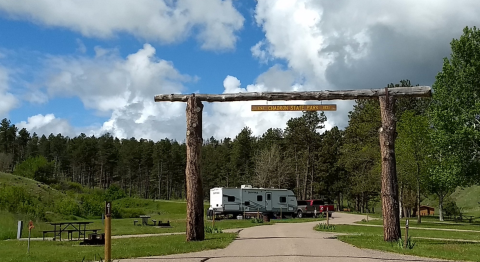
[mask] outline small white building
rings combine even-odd
[[[281,213],[286,216],[292,216],[295,214],[297,207],[297,200],[292,190],[269,188],[254,188],[250,185],[242,185],[241,188],[230,188],[218,187],[210,189],[210,206],[208,212],[210,216],[212,213],[224,215],[231,215],[235,216],[247,213],[259,212],[270,216]]]

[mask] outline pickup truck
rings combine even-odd
[[[334,205],[332,204],[326,204],[325,201],[321,200],[298,200],[297,203],[297,210],[296,215],[299,219],[306,216],[310,216],[317,217],[320,215],[325,216],[327,213],[327,207],[328,209],[328,214],[330,218],[334,210]]]

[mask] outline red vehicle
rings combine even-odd
[[[296,215],[299,219],[300,218],[307,216],[312,216],[316,217],[320,215],[325,216],[326,216],[327,212],[330,218],[331,216],[334,211],[334,205],[332,204],[328,204],[323,200],[298,200],[297,203],[297,210]]]

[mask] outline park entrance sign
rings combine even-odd
[[[382,210],[385,241],[395,241],[401,238],[399,211],[398,186],[396,171],[395,146],[396,126],[394,105],[396,97],[431,97],[431,90],[430,86],[417,86],[413,87],[396,87],[392,88],[332,91],[284,92],[258,92],[223,94],[162,94],[154,97],[154,102],[186,102],[186,122],[187,126],[186,135],[187,159],[186,167],[187,223],[186,235],[187,241],[194,241],[205,240],[204,227],[203,188],[200,173],[200,153],[203,142],[202,135],[202,120],[203,102],[227,102],[250,101],[313,101],[336,100],[378,99],[380,104],[382,126],[379,130],[379,134],[382,162],[382,187],[381,191],[382,201]],[[305,105],[291,107],[284,105],[270,107],[263,105],[251,111],[303,111]],[[321,110],[311,107],[307,109],[318,111],[335,111],[328,107]]]
[[[251,107],[251,111],[336,111],[337,108],[335,104],[324,105],[322,104],[320,105],[252,105]]]

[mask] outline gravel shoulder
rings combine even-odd
[[[153,257],[129,259],[124,259],[119,261],[126,262],[159,262],[163,261],[178,262],[214,262],[259,261],[264,262],[317,261],[321,260],[337,262],[358,261],[446,261],[442,260],[416,257],[378,251],[357,248],[335,239],[333,233],[319,232],[312,229],[319,222],[308,222],[306,223],[276,223],[278,224],[248,228],[241,230],[237,238],[226,249],[221,249],[157,257]],[[334,213],[333,219],[329,220],[331,224],[351,224],[364,218],[366,216],[342,213]]]

